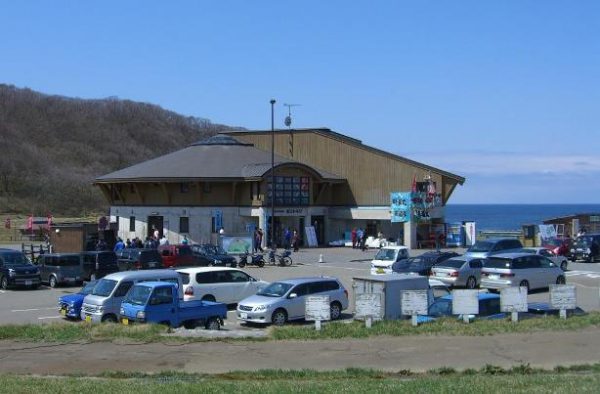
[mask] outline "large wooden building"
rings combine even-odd
[[[145,237],[154,231],[165,232],[171,242],[178,242],[184,235],[196,242],[207,242],[222,226],[228,234],[242,235],[257,227],[267,230],[271,214],[271,198],[275,198],[275,222],[276,238],[280,238],[284,228],[298,229],[302,234],[305,226],[311,225],[315,227],[319,243],[342,239],[352,228],[359,227],[374,235],[381,232],[387,237],[395,238],[415,248],[418,231],[429,232],[424,226],[443,222],[444,208],[456,185],[464,183],[463,177],[362,144],[359,140],[324,129],[275,130],[275,184],[271,186],[271,131],[237,131],[212,137],[183,149],[97,178],[96,182],[111,205],[111,222],[117,222],[121,238]],[[434,184],[442,204],[431,212],[431,223],[421,224],[422,229],[415,223],[390,223],[390,192],[410,191],[414,179],[421,181],[425,178]]]

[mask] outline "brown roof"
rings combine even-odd
[[[202,179],[253,179],[262,177],[271,169],[271,153],[254,147],[253,144],[243,143],[230,136],[220,134],[175,152],[161,156],[96,178],[96,183],[122,182],[163,181]],[[332,173],[325,171],[276,155],[275,160],[275,166],[290,165],[297,165],[311,170],[324,179],[343,182],[344,178]]]

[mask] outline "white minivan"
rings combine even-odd
[[[392,265],[396,262],[409,258],[410,256],[409,248],[405,246],[387,246],[380,249],[374,258],[371,263],[371,275],[377,275],[388,274],[392,273]]]
[[[185,268],[177,270],[182,279],[184,292],[184,301],[195,300],[215,301],[230,304],[236,304],[241,300],[255,294],[260,290],[267,286],[267,282],[257,279],[238,269],[225,267],[195,267],[191,268]]]

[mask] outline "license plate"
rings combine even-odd
[[[246,319],[248,318],[248,314],[243,312],[240,313],[240,318],[242,319]]]
[[[156,267],[156,263],[152,262],[148,264],[148,266],[154,268]]]
[[[379,274],[384,274],[385,272],[383,268],[379,268],[375,271]]]
[[[122,320],[122,324],[125,325],[129,325],[129,320],[127,318],[123,318]]]
[[[27,286],[31,286],[32,284],[32,280],[25,280],[25,285]]]
[[[66,316],[66,311],[67,313],[66,309],[62,309],[61,308],[60,313],[62,316]]]
[[[495,280],[499,279],[499,276],[497,275],[489,275],[489,279]]]
[[[85,321],[89,323],[91,323],[92,319],[90,315],[86,315],[85,317]]]

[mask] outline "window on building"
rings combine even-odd
[[[270,203],[274,193],[276,205],[297,206],[305,206],[310,204],[310,177],[299,177],[277,176],[275,179],[275,187],[273,188],[269,179],[267,194],[267,202]]]
[[[182,233],[189,233],[189,217],[180,217],[179,222],[179,232]]]
[[[129,221],[129,231],[133,232],[137,231],[136,230],[135,222],[136,224],[135,216],[130,216]]]

